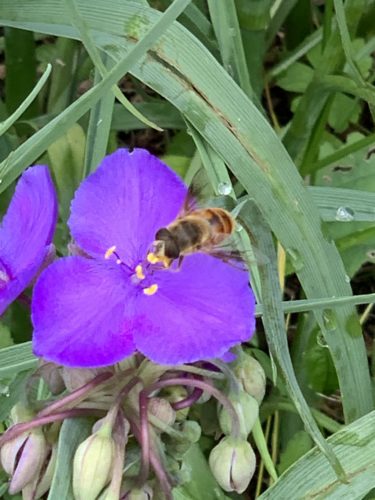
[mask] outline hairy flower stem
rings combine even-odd
[[[164,379],[153,384],[143,391],[147,395],[159,389],[170,386],[177,386],[179,385],[192,387],[201,389],[206,392],[207,392],[217,399],[228,412],[231,417],[232,422],[231,431],[231,436],[237,440],[240,436],[240,422],[236,411],[230,400],[217,389],[207,382],[194,379],[188,379],[181,377],[176,377],[169,379]]]
[[[48,415],[53,414],[59,411],[63,408],[69,405],[76,404],[81,400],[87,397],[87,395],[97,389],[97,387],[105,382],[110,378],[113,377],[113,373],[107,372],[98,375],[90,381],[78,389],[74,391],[67,396],[51,404],[39,412],[37,416],[39,418]]]
[[[203,390],[199,388],[195,387],[191,395],[184,399],[177,402],[171,404],[172,408],[177,411],[193,405],[201,396],[203,392]]]
[[[222,380],[225,378],[224,377],[223,373],[218,372],[202,368],[192,365],[175,365],[172,370],[180,371],[202,376],[202,377],[206,377],[214,379]]]
[[[107,495],[110,498],[120,498],[121,494],[121,489],[125,456],[125,448],[127,441],[127,433],[129,429],[129,424],[125,430],[123,410],[119,408],[114,426],[115,448],[111,482],[108,488]]]
[[[173,500],[172,492],[172,488],[167,474],[159,458],[153,449],[149,449],[149,461],[152,467],[159,482],[162,491],[165,496],[166,500]],[[132,431],[136,438],[142,447],[141,433],[139,428],[133,420],[129,420]]]
[[[140,392],[139,397],[139,408],[140,428],[141,450],[141,469],[139,479],[139,481],[142,485],[147,479],[149,474],[150,458],[150,441],[148,421],[148,393],[146,388]]]
[[[75,408],[77,409],[72,409],[50,415],[39,417],[39,416],[32,420],[13,425],[0,437],[0,448],[7,442],[14,439],[23,433],[40,426],[63,420],[67,418],[81,417],[88,416],[92,416],[103,417],[103,411],[99,410],[97,411],[90,409],[79,409]]]

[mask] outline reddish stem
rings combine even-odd
[[[51,404],[39,412],[37,415],[37,418],[52,414],[64,407],[75,402],[83,397],[86,397],[91,391],[95,389],[101,384],[106,381],[110,378],[113,377],[113,373],[107,372],[99,374],[94,378],[90,381],[74,391],[67,396]]]
[[[172,491],[169,479],[166,472],[163,467],[157,455],[154,451],[150,448],[149,453],[150,462],[157,478],[160,484],[162,490],[165,496],[166,500],[173,500]],[[142,447],[141,435],[140,430],[134,422],[135,421],[130,420],[131,429],[138,441]]]
[[[193,405],[201,396],[203,392],[203,390],[197,387],[193,390],[192,394],[187,397],[186,398],[174,403],[171,403],[172,408],[177,411]]]
[[[87,416],[93,416],[102,417],[106,413],[101,410],[83,409],[70,409],[62,412],[49,415],[41,417],[37,417],[33,420],[16,424],[10,427],[0,438],[0,448],[7,442],[14,439],[23,433],[31,430],[34,428],[54,422],[64,420],[65,418],[69,418]]]
[[[175,377],[168,379],[164,379],[157,382],[148,387],[145,391],[147,395],[159,389],[170,386],[176,386],[180,385],[184,386],[188,386],[201,389],[207,392],[217,399],[227,410],[231,416],[232,420],[232,426],[231,433],[233,437],[238,438],[240,427],[240,423],[238,415],[231,401],[217,389],[207,382],[195,379],[189,379],[181,377]]]

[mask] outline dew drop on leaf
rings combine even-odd
[[[232,187],[230,183],[228,182],[220,182],[218,185],[218,193],[221,195],[228,195],[231,193]]]
[[[351,208],[347,207],[339,207],[336,212],[336,214],[335,218],[337,221],[344,222],[349,222],[354,220],[354,212]]]

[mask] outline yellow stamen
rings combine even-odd
[[[143,292],[144,294],[149,296],[153,295],[157,292],[158,288],[158,285],[156,284],[154,284],[149,287],[144,289]]]
[[[116,245],[114,245],[107,249],[107,250],[104,255],[105,260],[106,259],[109,259],[114,253],[116,250]]]
[[[161,259],[154,254],[153,252],[149,252],[147,255],[147,261],[152,264],[156,264],[156,263],[160,262]]]
[[[142,266],[139,264],[138,264],[135,269],[135,271],[137,278],[141,280],[145,279],[145,276],[143,272]]]

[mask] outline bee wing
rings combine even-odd
[[[228,263],[242,263],[244,268],[246,269],[246,265],[250,264],[263,265],[267,264],[269,261],[268,257],[261,252],[255,245],[251,244],[251,250],[240,250],[236,248],[236,244],[233,236],[228,238],[225,242],[214,246],[207,250],[207,253]]]
[[[200,168],[194,175],[189,185],[186,197],[179,213],[178,217],[181,217],[194,211],[200,208],[211,207],[223,208],[230,211],[234,208],[234,200],[229,196],[216,196],[213,188],[204,169]]]

